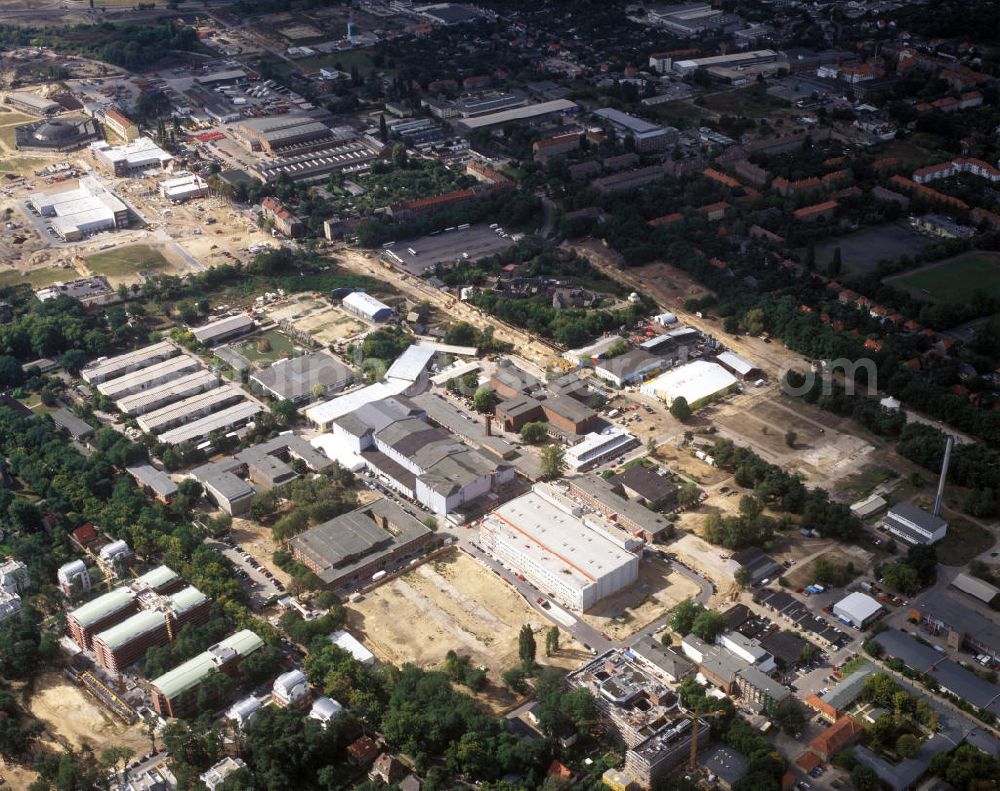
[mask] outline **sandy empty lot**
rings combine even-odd
[[[583,614],[583,619],[615,640],[624,639],[638,632],[673,608],[683,599],[695,596],[700,590],[695,583],[673,570],[659,558],[641,560],[639,578],[636,584],[619,593],[604,599],[593,609]]]
[[[317,309],[313,309],[309,314],[295,321],[294,326],[297,330],[307,333],[317,341],[325,346],[342,339],[351,337],[367,330],[368,326],[362,321],[338,308],[327,306],[318,303]]]
[[[514,699],[499,683],[499,673],[517,663],[518,631],[526,623],[537,629],[549,629],[552,624],[540,616],[512,589],[491,572],[463,552],[456,550],[420,566],[366,594],[361,601],[347,605],[348,625],[380,659],[398,665],[410,663],[426,669],[440,666],[449,650],[469,656],[474,666],[485,666],[489,672],[490,687],[480,699],[494,707],[504,707]],[[538,662],[568,667],[575,666],[586,654],[581,647],[570,644],[568,635],[563,634],[560,652],[556,657],[544,657],[544,634],[537,634]]]
[[[149,748],[149,740],[140,724],[127,726],[102,707],[84,691],[73,684],[60,673],[51,672],[40,675],[28,704],[30,713],[44,722],[55,746],[61,747],[64,743],[77,750],[87,745],[98,752],[110,743],[131,748],[138,753],[147,752]]]
[[[365,595],[362,601],[349,606],[349,624],[363,635],[366,642],[381,658],[396,664],[408,662],[424,667],[432,667],[441,663],[449,649],[470,654],[476,663],[502,669],[512,664],[517,652],[517,634],[524,622],[543,627],[543,621],[521,597],[489,571],[464,553],[455,552],[423,565]]]
[[[722,435],[741,445],[750,446],[767,461],[802,472],[808,484],[828,486],[830,482],[850,475],[867,462],[870,454],[875,450],[874,446],[854,434],[838,430],[839,420],[834,416],[817,414],[815,409],[787,398],[782,397],[774,400],[758,400],[746,409],[720,411],[715,420]],[[796,433],[794,447],[787,446],[785,435],[790,430]]]

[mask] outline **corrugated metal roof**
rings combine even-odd
[[[964,573],[961,573],[953,580],[952,585],[959,590],[988,604],[1000,591],[997,587],[985,581]]]
[[[213,649],[224,651],[230,650],[235,651],[242,659],[264,645],[263,640],[253,632],[245,629],[230,635],[215,646],[191,659],[174,669],[158,677],[151,682],[156,689],[168,699],[173,700],[186,691],[195,687],[210,673],[217,668]]]
[[[68,613],[73,619],[83,627],[87,627],[97,622],[111,614],[127,607],[132,601],[132,594],[127,588],[118,588],[100,596]]]
[[[174,580],[178,579],[178,574],[166,565],[160,565],[141,575],[136,580],[145,585],[154,589],[162,588]]]

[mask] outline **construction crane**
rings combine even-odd
[[[708,712],[700,712],[694,711],[675,714],[670,719],[675,720],[689,718],[692,723],[692,731],[688,767],[689,771],[693,771],[697,764],[699,725],[702,720],[711,719],[726,715],[730,712],[723,710],[716,710]]]

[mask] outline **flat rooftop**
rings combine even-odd
[[[532,491],[505,503],[486,516],[484,522],[488,520],[513,535],[527,539],[518,545],[520,550],[526,551],[541,565],[556,573],[562,573],[583,588],[607,574],[634,562],[636,557],[585,525],[581,519],[561,509],[537,493]]]
[[[529,120],[550,114],[571,112],[579,109],[577,104],[564,98],[552,101],[510,109],[473,118],[465,118],[460,121],[458,125],[470,131],[475,129],[488,127],[506,123]]]
[[[106,381],[98,385],[99,392],[113,400],[130,395],[142,389],[144,384],[148,383],[152,386],[174,379],[183,374],[202,367],[200,361],[187,355],[181,355],[126,374],[120,377]]]
[[[81,370],[81,376],[88,382],[98,383],[129,367],[144,367],[144,363],[150,364],[158,360],[175,355],[179,350],[172,344],[165,341],[161,342],[90,364]]]
[[[170,444],[179,444],[186,441],[200,439],[216,431],[225,430],[238,424],[247,422],[255,415],[262,411],[262,407],[256,402],[245,401],[195,421],[168,431],[159,436],[160,441]]]

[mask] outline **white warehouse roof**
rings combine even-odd
[[[374,317],[385,311],[393,312],[391,308],[377,299],[364,292],[357,291],[349,294],[342,301],[343,306],[361,315],[369,317]]]
[[[347,445],[346,440],[332,433],[324,433],[310,440],[310,445],[323,453],[331,460],[336,462],[342,467],[352,472],[358,472],[365,468],[365,461]]]
[[[396,379],[409,382],[415,382],[427,367],[435,354],[435,349],[427,347],[414,345],[408,347],[394,362],[386,372],[385,379]]]
[[[755,369],[754,365],[744,358],[730,351],[726,351],[717,355],[718,362],[731,371],[740,376],[745,376]]]
[[[375,657],[373,653],[367,649],[364,645],[345,630],[339,630],[329,636],[330,641],[345,651],[349,653],[358,661],[362,664],[368,666],[374,663]]]
[[[669,405],[678,397],[684,397],[689,404],[696,404],[737,384],[736,378],[720,365],[703,360],[696,360],[671,370],[648,382],[641,387],[641,393],[661,398]]]
[[[856,624],[862,624],[881,610],[881,606],[877,600],[861,592],[853,592],[836,603],[834,609],[835,614],[843,614]]]
[[[411,384],[404,380],[396,379],[388,381],[376,383],[330,400],[313,406],[306,410],[306,417],[312,422],[321,426],[326,426],[333,420],[349,413],[366,404],[381,400],[388,397],[401,394]]]

